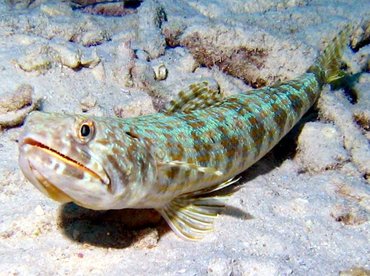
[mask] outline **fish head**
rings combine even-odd
[[[19,165],[26,178],[42,192],[51,198],[62,203],[73,202],[83,207],[98,210],[113,209],[131,207],[144,196],[144,189],[139,189],[144,182],[150,185],[150,180],[155,178],[156,173],[155,167],[151,162],[151,156],[146,144],[122,131],[123,123],[116,118],[110,118],[39,112],[35,111],[28,115],[22,134],[19,139]]]

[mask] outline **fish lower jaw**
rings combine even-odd
[[[37,181],[37,183],[34,183],[34,181],[31,181],[40,191],[50,198],[56,201],[62,203],[66,203],[71,202],[74,200],[73,199],[61,190],[47,180],[46,178],[30,165],[30,169],[34,175],[34,177]]]

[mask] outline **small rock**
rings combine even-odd
[[[163,80],[167,78],[168,72],[168,71],[165,65],[164,64],[160,64],[153,67],[153,68],[155,76],[155,79],[158,80]]]
[[[27,84],[22,84],[17,88],[15,92],[6,94],[1,96],[0,103],[0,114],[5,113],[11,111],[15,111],[19,109],[25,107],[23,106],[28,105],[32,102],[32,98],[33,88],[31,85]]]
[[[21,84],[14,92],[1,95],[0,100],[0,127],[8,127],[15,126],[21,124],[27,115],[27,114],[36,109],[37,109],[40,103],[40,99],[35,99],[32,94],[33,94],[33,87],[27,84]]]
[[[87,96],[83,97],[80,101],[80,105],[83,112],[87,112],[88,111],[94,107],[96,106],[97,100],[96,98],[89,94]]]
[[[81,56],[81,60],[80,61],[81,63],[84,67],[93,68],[98,65],[100,61],[100,57],[97,55],[96,50],[91,50],[93,51],[84,50]]]
[[[155,75],[151,66],[147,63],[141,60],[136,60],[134,66],[131,67],[131,75],[133,83],[137,84],[138,87],[143,89],[149,87],[153,86],[153,85],[155,81]]]
[[[21,69],[27,72],[36,71],[42,73],[49,69],[51,67],[52,61],[51,57],[48,54],[48,53],[50,49],[48,45],[43,44],[41,45],[34,46],[29,46],[29,49],[27,50],[25,55],[21,57],[17,60],[15,62]]]
[[[86,49],[81,47],[74,43],[70,42],[53,41],[51,42],[44,43],[37,45],[29,45],[26,51],[26,54],[14,62],[23,70],[27,72],[36,71],[42,73],[47,70],[50,69],[53,64],[61,64],[70,68],[73,69],[77,68],[81,66],[85,67],[92,68],[99,64],[100,59],[95,50]]]
[[[64,65],[70,68],[76,68],[80,66],[81,56],[81,51],[78,47],[71,43],[62,44],[56,43],[51,43],[50,46],[55,52],[56,50],[56,55],[54,56],[54,60],[59,62]]]
[[[365,177],[370,175],[370,144],[354,120],[353,112],[351,110],[351,104],[343,95],[340,91],[336,92],[330,91],[325,87],[321,93],[321,96],[318,102],[318,106],[322,117],[333,122],[342,134],[343,148],[344,146],[348,153],[351,157],[351,161],[355,164],[358,169]],[[369,110],[366,101],[369,97],[368,97],[368,90],[360,93],[358,98],[359,100],[356,106],[356,110],[361,103],[362,107],[357,112]],[[365,96],[363,92],[367,92]],[[328,146],[332,146],[329,143]]]
[[[334,125],[315,122],[307,123],[302,130],[298,140],[298,152],[297,157],[301,164],[304,170],[315,172],[322,171],[335,168],[342,164],[349,159],[348,154],[344,148],[343,139],[340,132]]]
[[[101,30],[95,30],[93,31],[89,31],[83,34],[80,39],[83,46],[87,47],[91,46],[95,46],[101,44],[109,38],[110,36],[109,34]]]
[[[49,16],[71,16],[73,12],[71,7],[66,3],[60,2],[62,3],[56,2],[48,3],[47,1],[46,3],[42,4],[40,8],[41,11],[45,14]]]

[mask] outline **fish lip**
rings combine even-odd
[[[104,168],[102,169],[103,173],[101,174],[97,173],[93,170],[84,165],[76,160],[73,159],[54,149],[32,138],[27,137],[27,138],[22,139],[20,142],[20,148],[21,148],[26,145],[38,148],[43,151],[50,155],[57,155],[58,158],[73,165],[76,169],[80,169],[94,177],[94,178],[99,179],[100,182],[108,187],[108,190],[111,190],[111,182],[109,177]]]

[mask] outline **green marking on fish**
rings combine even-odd
[[[221,196],[214,193],[235,183],[234,177],[255,163],[280,141],[317,99],[323,85],[336,78],[338,74],[339,59],[344,48],[351,28],[347,27],[327,48],[307,72],[298,78],[283,84],[223,98],[217,91],[208,88],[207,81],[191,85],[187,90],[180,93],[178,100],[174,100],[165,112],[128,119],[34,112],[29,115],[19,142],[19,160],[20,168],[31,183],[48,196],[61,202],[73,202],[84,207],[97,210],[129,208],[154,208],[159,211],[176,234],[186,239],[199,239],[212,230],[215,217],[222,211],[228,197],[234,190]]]

